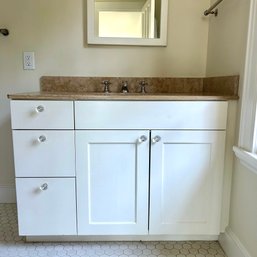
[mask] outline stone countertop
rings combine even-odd
[[[29,93],[8,94],[8,98],[14,100],[97,100],[108,101],[112,100],[137,101],[217,101],[238,100],[240,97],[233,95],[224,95],[211,92],[211,93],[206,92],[190,93],[155,93],[148,93],[144,94],[140,93],[106,93],[84,92],[32,92]]]
[[[238,100],[238,96],[239,76],[235,75],[235,76],[211,77],[207,78],[161,78],[157,77],[145,78],[130,78],[110,77],[106,78],[102,77],[49,77],[43,76],[40,80],[40,92],[15,94],[9,94],[8,97],[14,100],[101,100],[105,101],[112,100],[139,101],[215,101]],[[103,92],[103,88],[102,81],[109,80],[111,84],[109,87],[111,92],[107,94]],[[121,89],[122,81],[127,81],[128,86],[130,93],[120,93]],[[146,84],[146,94],[138,93],[140,90],[140,82],[144,81]]]

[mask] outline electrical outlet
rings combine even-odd
[[[26,70],[34,70],[35,68],[35,57],[34,52],[24,52],[23,55],[23,69]]]

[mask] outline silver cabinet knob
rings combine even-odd
[[[156,143],[161,141],[161,137],[157,135],[157,137],[156,135],[153,139],[152,137],[152,143]]]
[[[147,141],[148,138],[144,135],[143,135],[138,139],[138,143],[142,143]]]
[[[48,189],[48,185],[49,184],[45,183],[43,184],[38,188],[42,191],[44,191]]]
[[[44,106],[40,105],[35,108],[35,109],[37,113],[40,113],[44,111],[45,110]]]
[[[46,141],[46,136],[42,135],[38,137],[38,142],[42,143]]]

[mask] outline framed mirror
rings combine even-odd
[[[168,9],[168,0],[87,0],[87,33],[88,44],[122,45],[133,45],[156,46],[167,46],[167,31]]]

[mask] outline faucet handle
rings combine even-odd
[[[147,84],[148,86],[148,84],[145,80],[141,80],[139,83],[139,84],[141,87],[140,93],[146,93],[146,89],[145,88]]]
[[[100,83],[104,85],[104,93],[110,93],[110,91],[109,87],[111,83],[109,80],[104,80]]]
[[[101,83],[105,85],[110,85],[111,84],[110,80],[103,80]]]

